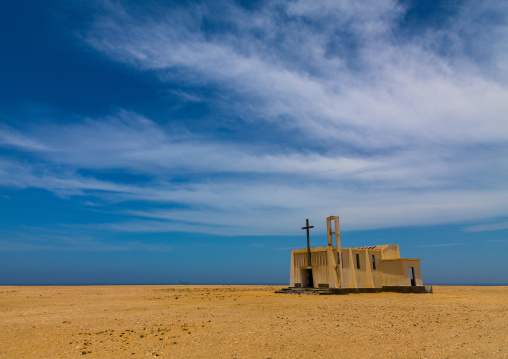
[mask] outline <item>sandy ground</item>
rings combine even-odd
[[[172,358],[412,358],[508,358],[508,287],[434,287],[434,294],[400,294],[390,293],[329,296],[274,294],[280,287],[258,286],[90,286],[86,287],[0,287],[0,358],[142,358],[149,357]]]

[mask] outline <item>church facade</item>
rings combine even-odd
[[[353,248],[342,248],[340,238],[339,217],[332,216],[327,218],[328,246],[311,248],[308,240],[308,248],[291,250],[290,286],[294,288],[318,288],[341,289],[351,292],[366,292],[389,291],[412,292],[427,292],[432,289],[423,286],[420,264],[420,259],[408,258],[401,258],[398,245],[381,245]],[[333,235],[335,235],[335,246],[333,246]],[[304,229],[312,228],[307,225]]]

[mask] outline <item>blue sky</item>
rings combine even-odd
[[[2,2],[0,11],[0,284],[219,283],[287,283],[289,279],[289,249],[305,247],[303,226],[307,217],[315,228],[310,236],[313,245],[325,245],[326,216],[340,215],[343,246],[399,243],[402,256],[421,258],[424,283],[508,284],[508,215],[508,4],[497,1],[269,1],[45,1]]]

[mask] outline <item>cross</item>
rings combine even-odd
[[[314,228],[314,226],[309,226],[309,221],[310,220],[306,219],[306,227],[302,227],[302,229],[306,229],[307,235],[307,243],[308,261],[308,265],[310,268],[311,264],[311,257],[310,244],[309,233],[309,229]]]

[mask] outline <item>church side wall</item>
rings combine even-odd
[[[371,287],[380,288],[382,287],[382,278],[381,253],[379,250],[375,251],[365,250],[366,249],[359,250],[344,248],[342,251],[342,256],[343,262],[341,266],[343,273],[343,288],[367,288]],[[360,261],[360,269],[357,268],[357,258],[356,253]],[[375,259],[375,270],[372,261],[373,254]],[[350,249],[351,251],[351,257],[349,254]]]
[[[365,288],[365,277],[364,272],[363,274],[361,270],[362,266],[364,269],[363,257],[360,252],[356,250],[352,250],[352,259],[353,259],[352,263],[352,267],[354,271],[356,283],[358,288]],[[358,267],[359,265],[360,269]]]
[[[418,286],[422,286],[423,284],[422,275],[421,270],[420,263],[418,260],[417,264],[415,263],[414,267],[415,267],[416,285]]]
[[[415,285],[419,286],[423,285],[420,266],[420,261],[411,259],[402,259],[398,260],[390,260],[382,261],[383,275],[383,286],[411,286],[410,266],[414,268],[415,280]]]
[[[377,251],[369,251],[369,259],[372,271],[373,282],[375,288],[380,288],[383,286],[382,281],[383,276],[381,264],[381,252]],[[374,270],[374,265],[372,263],[372,257],[374,254],[375,262],[375,268]]]
[[[419,286],[423,285],[421,271],[420,266],[420,262],[416,260],[402,260],[401,265],[402,263],[402,267],[404,279],[404,285],[410,286],[411,284],[410,273],[410,267],[414,267],[415,281],[417,286]]]
[[[351,280],[351,272],[350,267],[349,252],[347,248],[341,250],[342,254],[342,262],[340,265],[343,275],[343,282],[342,287],[345,288],[355,288],[354,281]]]
[[[370,261],[366,261],[366,255],[365,257],[366,250],[358,250],[352,249],[353,259],[353,266],[355,273],[357,285],[358,288],[368,288],[372,287],[372,279],[370,274],[370,270],[367,269],[367,266],[371,266]],[[358,266],[358,261],[359,263],[359,269]]]
[[[295,271],[295,266],[294,264],[295,256],[293,251],[291,251],[290,269],[290,287],[294,287],[295,281],[295,275],[294,277]]]
[[[381,266],[383,274],[383,278],[382,283],[383,286],[395,286],[410,285],[410,282],[406,283],[404,276],[402,265],[402,261],[395,261],[390,260],[381,262],[382,266]]]

